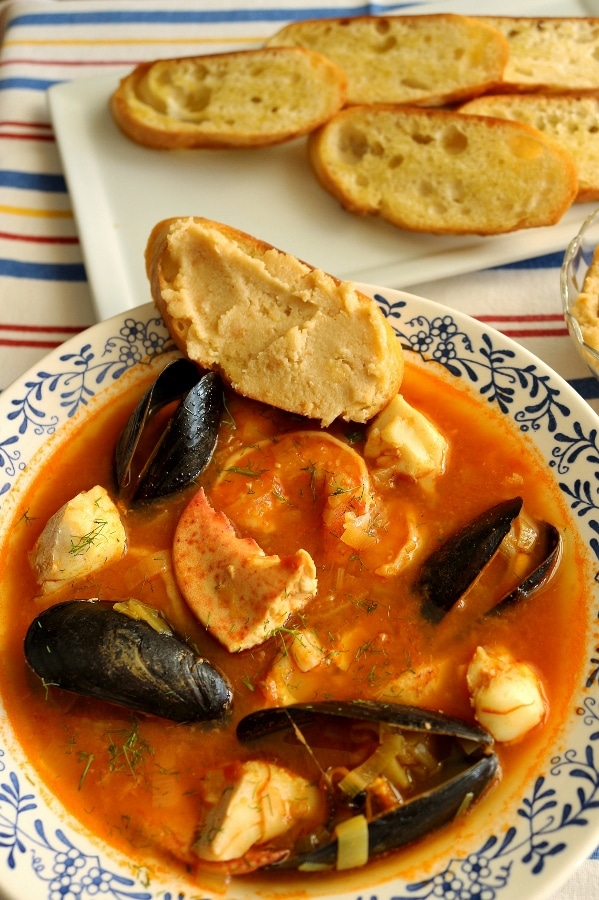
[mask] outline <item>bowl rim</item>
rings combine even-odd
[[[445,329],[449,335],[448,340],[457,340],[461,336],[472,341],[479,340],[486,344],[485,353],[491,351],[492,347],[499,348],[504,361],[511,352],[523,372],[536,365],[544,375],[550,375],[553,383],[565,401],[574,412],[591,426],[599,427],[599,417],[565,380],[521,345],[477,320],[430,300],[387,288],[370,285],[357,285],[360,289],[368,293],[376,299],[390,322],[400,335],[405,307],[412,316],[419,333],[434,325],[438,334]],[[22,389],[29,383],[34,382],[42,367],[49,361],[58,361],[76,353],[82,346],[93,347],[94,342],[116,330],[118,326],[127,320],[134,320],[135,316],[144,317],[149,321],[152,312],[157,315],[151,303],[117,315],[72,338],[49,354],[39,363],[33,366],[0,396],[0,416],[5,416]],[[572,872],[595,848],[599,842],[599,811],[593,826],[583,834],[577,833],[576,848],[571,846],[568,858],[562,857],[563,863],[559,871],[539,882],[538,878],[523,877],[530,900],[534,897],[549,897],[557,887],[556,882],[566,880]],[[394,891],[388,896],[396,896],[398,883],[395,879],[389,884],[377,881],[373,889],[369,888],[369,892],[378,891],[382,900],[387,897],[387,889]],[[464,389],[475,389],[482,403],[484,394],[479,385],[475,388],[463,377]],[[529,432],[534,438],[535,424],[533,419],[526,424],[520,424],[520,430]],[[507,892],[501,891],[504,897],[512,896],[518,900],[525,885],[516,886],[516,893],[511,896],[508,882]],[[155,894],[138,892],[130,895],[145,900],[152,900]],[[156,898],[164,896],[164,885],[156,883]],[[574,712],[567,722],[567,734],[572,731]],[[103,847],[101,852],[106,852],[109,858],[114,859],[115,852]],[[4,889],[2,870],[0,866],[0,890]],[[411,894],[414,900],[425,895],[416,892]],[[18,892],[9,896],[22,900],[22,894]],[[451,325],[459,326],[456,332],[450,335]],[[64,822],[65,813],[60,809],[59,814]],[[356,891],[342,897],[358,896]],[[236,891],[239,896],[246,896],[245,891]],[[21,751],[22,763],[26,758],[25,752]],[[4,503],[0,492],[0,510]],[[410,311],[410,302],[417,308]],[[180,899],[184,900],[186,894],[180,893]],[[95,849],[101,843],[96,838]],[[445,362],[453,364],[449,356]],[[0,526],[0,537],[5,538]],[[249,896],[254,897],[259,895],[250,892]],[[127,892],[123,890],[122,895],[126,898]],[[585,661],[589,657],[585,649]],[[334,895],[340,898],[342,894],[338,893]],[[98,391],[106,390],[105,386]]]

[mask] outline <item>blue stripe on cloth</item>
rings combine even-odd
[[[281,21],[310,18],[320,18],[392,13],[407,7],[419,7],[424,0],[407,1],[388,5],[376,3],[367,3],[359,6],[308,8],[229,10],[160,10],[156,11],[110,10],[69,13],[54,12],[17,15],[7,23],[7,29],[20,26],[102,24],[151,24],[228,23],[266,21]]]
[[[0,79],[0,90],[23,89],[30,90],[45,91],[54,84],[59,83],[59,80],[49,80],[32,78],[18,77]]]
[[[583,378],[569,379],[568,382],[577,392],[582,398],[587,400],[599,398],[599,381],[591,376]]]
[[[62,174],[49,174],[0,169],[0,187],[19,188],[17,189],[62,193],[67,193],[67,188],[65,179]]]
[[[504,264],[491,268],[495,269],[512,270],[535,269],[561,268],[566,250],[551,253],[537,257]]]
[[[70,264],[39,263],[0,258],[0,276],[39,280],[73,282],[85,282],[87,278],[84,266],[78,263]]]

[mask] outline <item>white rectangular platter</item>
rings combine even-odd
[[[564,249],[593,205],[572,206],[557,226],[492,237],[438,236],[406,232],[376,218],[351,215],[320,187],[307,161],[305,139],[261,150],[207,151],[155,151],[136,145],[124,137],[113,121],[108,102],[119,78],[113,74],[56,85],[49,90],[50,110],[71,197],[97,317],[101,320],[150,299],[144,264],[144,249],[151,229],[162,218],[199,215],[235,226],[343,279],[349,279],[400,288]],[[563,3],[528,2],[526,13],[508,2],[501,14],[562,15],[598,14],[599,0]],[[446,5],[454,12],[472,12],[468,1]],[[437,2],[420,5],[419,12],[437,11]],[[482,3],[476,12],[487,12]]]

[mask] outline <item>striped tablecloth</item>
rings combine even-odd
[[[272,2],[263,0],[37,0],[16,0],[0,5],[0,371],[0,390],[37,362],[51,349],[96,320],[74,217],[47,106],[46,89],[57,82],[92,77],[131,66],[143,60],[255,46],[290,18],[388,11],[423,12],[425,3],[363,4],[355,0],[307,0]],[[580,362],[568,338],[561,312],[558,274],[564,250],[515,264],[408,287],[412,292],[438,300],[478,318],[516,339],[567,379],[599,411],[599,385]],[[599,898],[599,863],[589,860],[557,895],[562,900],[589,900]],[[426,4],[426,11],[497,12],[493,6],[476,0]],[[569,14],[568,3],[549,5],[554,14]],[[531,0],[530,14],[545,14],[548,10]],[[503,3],[501,12],[518,15],[516,3],[507,9]]]

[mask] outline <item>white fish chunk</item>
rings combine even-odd
[[[437,476],[443,473],[448,445],[446,438],[426,416],[411,406],[401,394],[397,394],[391,401],[372,421],[368,429],[364,453],[366,459],[377,469],[393,472],[416,480],[429,476]]]
[[[255,844],[262,844],[286,832],[299,821],[309,819],[316,821],[324,814],[323,799],[318,787],[299,776],[280,766],[260,760],[250,760],[241,764],[237,780],[223,791],[220,801],[210,809],[203,824],[201,833],[193,848],[201,859],[223,862],[243,857]]]
[[[117,508],[103,487],[98,485],[87,491],[81,492],[61,507],[48,521],[31,552],[30,559],[38,581],[44,593],[55,591],[71,581],[93,574],[124,555],[126,551],[126,532]]]

